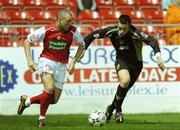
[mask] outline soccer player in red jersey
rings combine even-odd
[[[76,27],[72,25],[73,20],[72,15],[69,11],[65,10],[63,10],[59,12],[56,23],[51,25],[44,26],[36,30],[32,33],[27,36],[27,38],[24,42],[24,48],[28,65],[30,70],[32,71],[36,71],[37,70],[40,74],[41,79],[44,86],[44,91],[40,94],[36,96],[29,97],[25,95],[21,96],[20,102],[17,113],[20,115],[23,113],[24,109],[28,107],[32,104],[40,104],[40,113],[38,121],[38,127],[42,127],[45,126],[46,118],[46,112],[48,108],[49,104],[56,104],[60,98],[63,87],[63,84],[65,76],[66,70],[71,74],[73,73],[75,66],[75,65],[78,60],[79,55],[81,55],[84,49],[85,44],[84,43],[83,39],[79,32],[77,31]],[[38,62],[37,67],[31,56],[30,48],[30,44],[36,42],[40,42],[38,41],[43,41],[43,50],[41,54]],[[68,68],[66,65],[68,62],[70,47],[73,40],[78,43],[79,43],[79,47],[72,61],[69,63]]]

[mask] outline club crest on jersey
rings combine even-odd
[[[60,40],[61,38],[61,36],[59,34],[57,37],[57,40]]]
[[[92,35],[96,38],[97,38],[101,35],[97,34]]]
[[[120,39],[119,42],[120,44],[124,44],[124,39]]]

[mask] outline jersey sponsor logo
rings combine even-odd
[[[61,50],[66,48],[67,42],[63,41],[65,42],[54,41],[50,41],[49,48],[52,49],[57,50]]]
[[[129,50],[129,46],[121,46],[123,45],[119,46],[119,50]]]

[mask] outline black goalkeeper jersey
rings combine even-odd
[[[133,64],[141,63],[142,65],[142,50],[143,42],[144,42],[152,47],[154,51],[154,53],[160,52],[160,49],[158,44],[156,40],[151,36],[143,32],[132,25],[130,26],[130,30],[125,36],[121,37],[118,36],[118,30],[117,26],[110,26],[106,28],[97,30],[86,36],[84,40],[85,42],[85,48],[87,49],[89,46],[93,41],[93,40],[107,37],[111,40],[112,44],[114,47],[116,51],[116,60],[120,59],[121,60],[125,61],[126,63]]]

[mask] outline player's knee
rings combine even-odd
[[[119,83],[122,88],[128,88],[130,81],[130,79],[122,79],[122,81],[121,79]]]
[[[46,87],[45,90],[47,92],[50,94],[53,94],[54,92],[54,88],[48,87]]]

